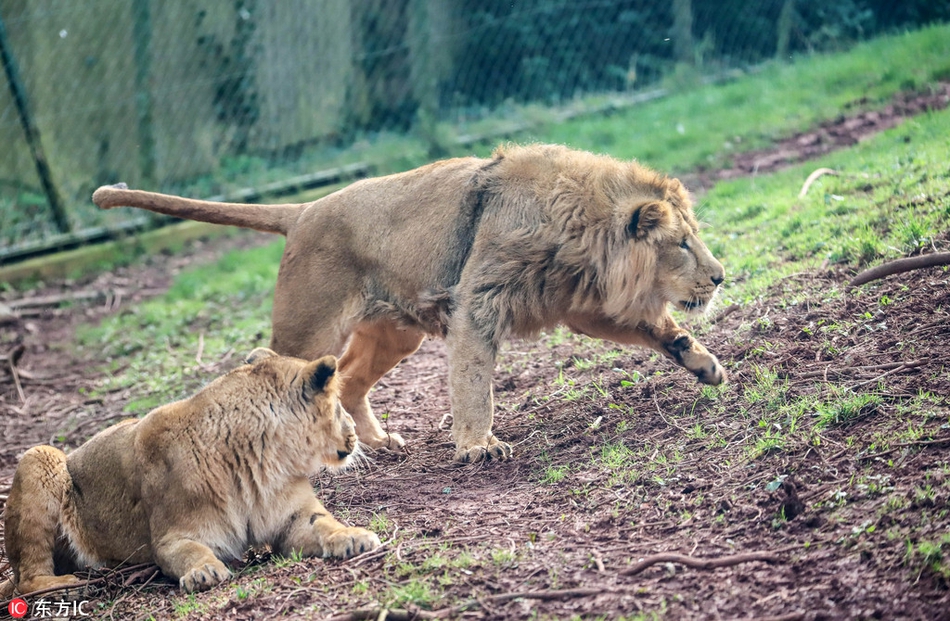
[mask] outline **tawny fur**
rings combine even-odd
[[[322,467],[343,468],[358,448],[352,420],[340,405],[336,359],[330,356],[311,362],[279,356],[261,347],[250,354],[247,364],[218,379],[191,398],[157,408],[140,420],[128,420],[102,431],[68,456],[54,447],[42,446],[29,449],[19,463],[5,510],[5,544],[14,579],[0,586],[2,596],[76,583],[72,570],[85,567],[112,567],[122,563],[155,562],[186,591],[206,590],[231,575],[224,562],[241,557],[250,545],[270,544],[277,553],[347,557],[380,545],[376,535],[364,529],[344,526],[332,517],[315,497],[308,477]]]
[[[238,205],[205,202],[108,186],[98,189],[92,198],[100,207],[135,206],[175,216],[286,234],[287,241],[275,290],[271,347],[281,353],[308,358],[342,351],[343,404],[353,416],[360,439],[373,447],[402,446],[402,439],[381,429],[365,396],[380,377],[417,348],[426,334],[447,338],[456,458],[463,461],[509,457],[510,447],[494,438],[491,376],[499,342],[510,337],[529,337],[560,323],[587,335],[654,348],[695,374],[700,381],[718,385],[726,376],[716,358],[677,325],[669,313],[670,303],[688,312],[704,312],[724,277],[724,269],[700,241],[690,199],[680,182],[637,164],[552,145],[500,147],[490,159],[465,158],[440,161],[405,173],[361,181],[313,203],[280,206]]]

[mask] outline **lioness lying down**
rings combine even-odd
[[[348,557],[379,546],[378,536],[362,528],[346,527],[331,516],[315,497],[308,477],[322,466],[344,467],[358,447],[353,422],[340,405],[336,361],[331,355],[309,363],[260,348],[250,354],[246,364],[218,379],[190,398],[160,407],[139,420],[126,420],[100,432],[68,456],[54,447],[40,446],[28,450],[18,465],[6,506],[5,544],[14,579],[0,585],[1,596],[76,583],[77,578],[69,572],[82,567],[114,566],[121,563],[154,562],[188,592],[210,588],[230,576],[223,561],[239,558],[251,544],[270,544],[279,554]]]
[[[701,242],[688,194],[680,182],[633,163],[550,145],[499,148],[490,159],[464,158],[441,161],[404,173],[361,181],[312,203],[292,205],[246,205],[206,202],[109,186],[98,188],[92,199],[101,207],[134,206],[186,219],[241,226],[288,237],[275,289],[271,347],[280,353],[307,358],[342,353],[343,405],[352,414],[361,440],[373,447],[401,447],[403,439],[382,429],[367,401],[368,390],[390,369],[418,348],[426,334],[447,338],[456,459],[463,461],[510,457],[511,447],[493,436],[492,372],[500,341],[513,336],[527,337],[561,323],[577,332],[623,344],[644,345],[661,352],[709,385],[725,381],[725,373],[716,358],[670,317],[669,304],[691,314],[706,310],[724,276],[724,269]]]

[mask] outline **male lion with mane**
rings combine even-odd
[[[447,339],[453,437],[459,462],[509,458],[512,448],[492,435],[493,411],[492,375],[499,342],[510,337],[528,337],[562,323],[574,331],[623,344],[643,345],[661,352],[708,384],[719,384],[727,378],[718,360],[670,317],[669,304],[689,313],[704,313],[724,278],[724,269],[702,243],[687,191],[680,182],[637,164],[554,145],[500,146],[489,159],[463,158],[440,161],[403,173],[360,181],[309,204],[255,205],[208,202],[127,189],[123,185],[98,188],[92,199],[101,207],[133,206],[181,218],[234,225],[287,236],[275,290],[271,347],[280,353],[306,358],[341,353],[342,403],[353,416],[360,439],[372,447],[402,447],[398,434],[383,431],[366,398],[373,385],[402,359],[415,352],[427,334]]]
[[[154,562],[187,592],[210,588],[231,576],[224,561],[240,558],[250,545],[270,544],[276,553],[346,558],[381,545],[377,536],[366,529],[345,526],[332,517],[315,497],[308,477],[322,467],[345,468],[358,448],[353,421],[340,405],[336,359],[329,355],[313,362],[279,356],[269,349],[257,348],[248,356],[248,363],[215,380],[191,398],[159,407],[140,419],[125,420],[97,434],[69,455],[49,445],[28,449],[18,465],[5,510],[5,544],[14,579],[0,585],[0,596],[74,584],[78,579],[70,572],[83,567],[117,566],[122,563]]]

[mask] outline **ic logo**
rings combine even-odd
[[[29,608],[27,602],[21,598],[17,598],[10,601],[8,607],[8,611],[11,617],[18,619],[24,617],[27,613]]]

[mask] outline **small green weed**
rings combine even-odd
[[[491,550],[490,554],[493,564],[500,566],[507,566],[513,564],[517,559],[517,553],[513,550],[505,548],[495,548]]]
[[[946,586],[950,585],[950,537],[950,533],[942,535],[939,539],[931,541],[920,541],[915,545],[908,540],[905,558],[905,562],[916,574],[916,579],[920,578],[923,574],[928,573]]]
[[[279,568],[284,567],[301,562],[303,559],[302,551],[294,549],[291,552],[289,556],[283,556],[279,554],[273,554],[272,561],[275,566]]]
[[[370,519],[369,525],[369,529],[378,535],[382,533],[388,533],[390,529],[390,522],[384,510],[377,513],[374,513]]]
[[[179,598],[172,602],[173,611],[178,618],[185,617],[194,613],[201,614],[207,612],[208,605],[198,601],[196,595],[193,593]]]
[[[431,608],[432,604],[439,598],[426,581],[418,578],[412,578],[402,583],[392,585],[379,596],[389,606],[395,608],[404,608],[408,605],[417,606],[421,608]]]
[[[560,466],[551,466],[546,469],[542,478],[541,483],[551,485],[561,482],[567,475],[569,471],[569,467],[565,464]]]
[[[756,459],[773,451],[782,449],[785,445],[785,438],[776,430],[770,426],[766,426],[763,434],[757,437],[753,446],[748,451],[750,459]]]
[[[836,389],[837,395],[830,400],[816,406],[816,413],[817,419],[815,425],[818,429],[839,425],[846,425],[853,422],[862,417],[875,411],[883,402],[883,398],[879,395],[867,393],[851,394],[847,389]]]
[[[601,448],[600,459],[603,466],[611,470],[619,470],[626,466],[634,456],[634,452],[623,443],[613,443],[611,444],[606,444]]]

